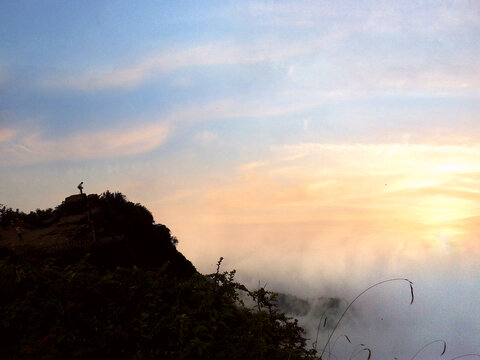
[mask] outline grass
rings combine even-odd
[[[368,287],[353,299],[344,310],[335,324],[332,331],[328,333],[328,338],[319,355],[319,359],[322,360],[324,355],[328,355],[329,360],[331,356],[336,357],[332,352],[335,346],[340,339],[344,338],[348,343],[353,344],[347,335],[343,334],[336,337],[331,346],[332,339],[338,327],[349,310],[358,299],[367,292],[376,287],[387,283],[400,281],[409,283],[411,300],[409,305],[413,304],[415,297],[414,298],[413,282],[405,278],[395,278],[378,282]],[[427,348],[437,343],[443,344],[442,350],[440,356],[444,355],[446,351],[447,345],[445,341],[440,339],[441,340],[434,340],[426,344],[415,353],[409,360],[413,360]],[[360,349],[354,349],[349,359],[352,360],[361,354],[367,351],[368,355],[367,360],[371,360],[372,354],[371,349],[364,344],[357,344],[356,347],[360,347]],[[316,337],[313,347],[316,352],[317,347],[320,329],[326,327],[328,319],[326,315],[328,308],[321,316],[318,323]],[[450,359],[451,360],[455,360],[467,357],[476,357],[480,358],[480,354],[472,353],[470,354],[463,354]]]
[[[409,283],[411,295],[411,300],[410,304],[413,304],[414,299],[413,284],[410,280],[403,278],[393,278],[395,279],[390,279],[379,282],[372,285],[363,291],[352,300],[345,309],[336,323],[332,331],[329,335],[327,341],[324,346],[320,354],[319,358],[322,359],[325,352],[330,343],[333,336],[339,325],[348,311],[355,302],[363,295],[370,290],[378,286],[386,283],[400,281]],[[362,351],[368,349],[369,353],[369,360],[371,356],[371,349],[366,348],[361,350]]]
[[[414,360],[422,351],[431,345],[432,345],[439,342],[443,343],[443,349],[440,355],[441,356],[445,353],[446,349],[446,342],[443,340],[435,340],[428,343],[425,345],[420,349],[415,354],[410,360]]]

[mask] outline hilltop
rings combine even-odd
[[[27,214],[9,209],[3,210],[0,231],[0,254],[16,254],[24,256],[51,256],[73,262],[88,253],[92,256],[92,261],[105,266],[128,266],[137,265],[160,266],[167,262],[174,268],[177,274],[190,275],[196,271],[194,267],[175,247],[177,240],[165,225],[155,224],[152,214],[144,206],[130,202],[122,193],[106,191],[102,194],[79,194],[68,196],[56,209],[39,210]],[[17,235],[18,220],[22,222],[20,231],[21,238]]]
[[[266,359],[315,359],[315,351],[307,348],[304,331],[294,319],[288,317],[277,308],[276,294],[261,288],[251,291],[235,280],[235,271],[224,272],[220,270],[222,259],[218,262],[216,272],[206,275],[199,274],[195,268],[176,248],[177,240],[165,225],[154,223],[153,216],[144,206],[128,201],[124,194],[107,192],[100,195],[72,195],[54,209],[40,210],[27,214],[4,207],[1,212],[0,243],[0,358],[17,359]],[[245,305],[247,298],[252,306]]]

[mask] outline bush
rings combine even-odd
[[[235,272],[216,273],[206,276],[196,274],[185,281],[173,277],[163,268],[151,269],[129,268],[101,269],[91,263],[87,257],[77,263],[63,267],[55,263],[55,259],[43,260],[8,259],[0,262],[0,358],[19,359],[166,359],[314,359],[313,352],[305,349],[305,341],[302,330],[297,323],[277,310],[275,306],[275,295],[262,289],[251,292],[234,280]],[[254,300],[256,305],[253,310],[245,306],[238,296],[239,292],[244,292]]]

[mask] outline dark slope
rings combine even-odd
[[[3,255],[0,259],[0,359],[193,359],[263,359],[314,359],[314,351],[306,349],[306,341],[297,322],[278,310],[274,294],[261,288],[252,292],[234,280],[234,272],[220,272],[220,259],[216,273],[208,275],[199,274],[192,265],[175,247],[177,241],[165,225],[154,224],[152,214],[142,205],[129,202],[122,194],[107,192],[101,195],[73,195],[54,210],[48,210],[27,214],[18,213],[8,210],[3,212],[0,242],[3,246]],[[20,241],[11,223],[19,218],[24,222]],[[244,306],[240,298],[249,298],[254,307]]]
[[[31,257],[42,256],[52,256],[67,263],[77,261],[87,253],[91,254],[91,261],[99,265],[108,267],[117,266],[161,266],[168,263],[168,267],[178,275],[189,276],[195,272],[195,268],[176,248],[177,239],[171,235],[170,231],[165,225],[155,224],[152,214],[143,206],[128,201],[124,195],[107,191],[101,195],[74,195],[67,197],[65,201],[54,210],[37,211],[29,214],[11,212],[2,216],[3,225],[0,231],[0,254],[13,253]],[[18,238],[15,229],[18,219],[23,220],[22,239]]]

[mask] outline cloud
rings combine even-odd
[[[101,132],[72,134],[60,139],[50,139],[40,130],[35,131],[19,128],[14,130],[7,128],[0,130],[0,143],[2,147],[0,156],[6,164],[26,164],[63,159],[84,159],[130,155],[149,151],[163,144],[169,134],[173,132],[179,132],[197,123],[208,120],[223,120],[243,118],[258,118],[290,114],[310,108],[320,106],[324,103],[319,100],[313,100],[294,102],[285,102],[281,97],[273,102],[262,99],[242,103],[233,99],[218,101],[203,105],[178,109],[160,117],[157,123],[149,123],[130,128],[119,128]],[[195,134],[195,141],[205,145],[219,138],[217,133],[206,130]],[[137,120],[130,123],[138,123]]]
[[[71,74],[58,74],[49,78],[43,78],[39,83],[40,87],[63,89],[68,89],[80,91],[95,91],[112,88],[133,88],[155,76],[183,68],[200,66],[223,65],[254,64],[272,62],[312,52],[344,36],[348,32],[340,31],[341,32],[330,33],[316,39],[304,42],[292,42],[286,43],[280,39],[266,36],[257,40],[250,39],[248,42],[240,43],[232,41],[227,41],[203,44],[145,56],[132,64],[113,64],[102,67],[95,67],[81,73]]]
[[[332,6],[328,3],[308,2],[271,6],[262,2],[254,2],[240,7],[241,15],[235,21],[255,20],[273,22],[280,27],[283,21],[318,24],[321,18],[325,24],[313,30],[314,36],[304,36],[299,40],[290,40],[274,27],[255,37],[239,37],[189,46],[185,45],[156,53],[146,54],[127,63],[117,62],[103,65],[96,65],[84,71],[56,74],[39,82],[41,87],[79,91],[96,91],[116,88],[131,89],[175,70],[193,67],[210,67],[220,65],[241,65],[270,64],[279,66],[291,82],[285,83],[285,87],[293,86],[301,90],[332,92],[337,91],[361,93],[390,91],[397,92],[455,92],[476,91],[480,85],[479,64],[472,51],[475,45],[461,45],[464,51],[466,46],[472,46],[468,52],[458,52],[452,39],[457,34],[450,28],[474,23],[478,16],[470,9],[476,5],[456,3],[454,7],[448,4],[417,6],[389,1],[385,1],[370,7],[355,6],[350,3],[344,6]],[[170,82],[172,86],[189,86],[194,80],[180,76]],[[412,44],[406,44],[397,35],[403,35],[408,31]],[[372,37],[378,40],[379,46],[372,47]],[[435,43],[431,38],[435,36],[442,36]],[[425,17],[432,19],[426,22]],[[275,71],[277,76],[282,72]]]
[[[480,19],[478,1],[428,1],[421,3],[410,1],[399,2],[394,0],[387,0],[371,2],[364,2],[360,4],[355,1],[345,1],[334,3],[327,1],[308,1],[283,2],[274,4],[263,1],[251,1],[240,4],[236,10],[242,17],[246,23],[253,21],[257,24],[290,28],[314,28],[319,26],[319,19],[328,26],[346,25],[355,26],[358,31],[367,31],[371,33],[399,33],[404,32],[430,35],[435,31],[452,27],[477,26]]]
[[[314,246],[313,239],[332,239],[337,245],[332,244],[329,250],[340,256],[344,250],[343,246],[355,240],[361,242],[366,262],[381,253],[388,257],[401,253],[404,258],[419,259],[427,247],[433,252],[445,250],[445,238],[450,244],[459,244],[451,251],[460,251],[465,258],[479,253],[480,246],[470,250],[470,255],[464,252],[465,247],[459,245],[469,243],[477,225],[475,216],[480,216],[478,175],[480,171],[480,146],[461,146],[418,144],[301,144],[293,146],[273,147],[270,156],[238,167],[237,172],[224,180],[222,184],[208,185],[196,180],[195,187],[203,190],[193,195],[196,199],[168,202],[169,223],[177,224],[176,215],[181,217],[183,231],[188,232],[188,228],[212,231],[212,238],[225,236],[231,227],[241,227],[244,232],[251,226],[258,227],[259,233],[283,242],[296,231],[304,234],[305,246]],[[192,235],[182,234],[187,238]]]
[[[452,146],[429,144],[308,144],[274,147],[270,154],[238,167],[236,172],[223,176],[222,183],[210,184],[196,177],[190,192],[185,188],[180,198],[172,197],[156,204],[153,209],[171,226],[182,241],[182,251],[194,261],[201,271],[208,271],[209,262],[221,256],[229,258],[237,269],[265,279],[300,279],[291,288],[297,291],[307,291],[313,280],[326,283],[353,282],[358,279],[373,281],[383,276],[405,274],[425,263],[431,263],[434,268],[447,268],[456,257],[468,265],[480,255],[480,248],[476,242],[480,208],[478,204],[480,163],[478,159],[479,146]],[[205,247],[199,237],[208,240],[209,247]],[[350,269],[363,269],[357,274],[352,274]]]
[[[223,255],[226,267],[236,269],[241,281],[254,289],[261,280],[273,291],[284,291],[302,296],[338,296],[351,300],[364,289],[379,281],[396,277],[406,277],[415,282],[415,302],[411,307],[409,286],[389,284],[370,292],[355,304],[356,320],[355,324],[343,323],[338,334],[347,333],[354,343],[367,343],[380,358],[410,357],[433,337],[447,340],[450,357],[467,352],[476,352],[477,340],[469,335],[477,330],[478,309],[470,295],[480,292],[478,284],[479,226],[480,145],[441,145],[433,143],[408,144],[400,143],[368,144],[302,143],[294,145],[272,147],[271,152],[237,167],[235,171],[214,186],[195,178],[192,194],[185,190],[180,198],[173,197],[155,205],[163,208],[162,216],[180,239],[180,250],[203,272],[212,272],[216,259]],[[314,337],[319,318],[304,319],[310,337]],[[335,355],[340,355],[353,348],[346,345],[342,348],[336,347]]]
[[[432,55],[403,52],[395,55],[385,53],[380,50],[373,52],[364,49],[362,53],[352,54],[350,49],[345,49],[341,52],[324,55],[322,63],[314,58],[307,58],[295,64],[294,69],[290,71],[288,76],[293,87],[300,91],[308,92],[341,93],[352,96],[385,95],[406,93],[418,95],[425,94],[439,94],[443,95],[468,94],[476,96],[480,87],[480,76],[478,70],[480,64],[479,60],[464,58],[460,60],[451,58],[447,56],[438,61],[432,62]]]
[[[150,151],[162,145],[168,136],[169,128],[165,123],[154,123],[132,128],[121,128],[93,133],[84,132],[53,140],[47,138],[40,132],[31,134],[24,130],[8,137],[1,145],[1,158],[3,163],[7,165],[14,165],[27,164],[65,159],[69,160],[90,159],[131,155]]]

